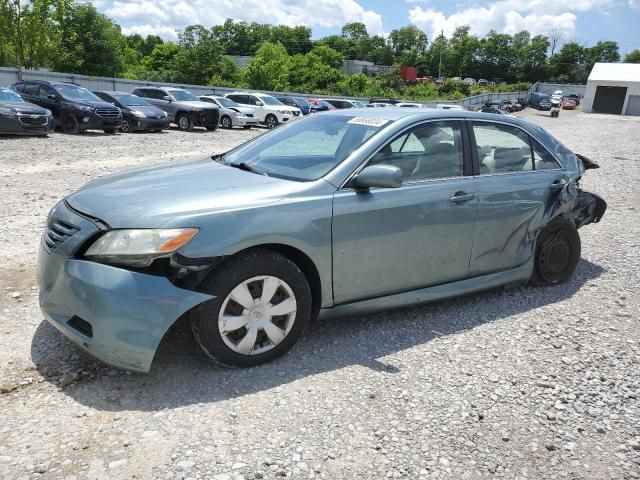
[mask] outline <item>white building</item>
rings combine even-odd
[[[588,112],[633,115],[640,115],[640,64],[624,63],[596,63],[589,76],[582,104],[582,112]]]

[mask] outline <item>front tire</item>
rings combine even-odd
[[[233,125],[232,126],[232,121],[230,117],[226,115],[224,115],[221,119],[220,123],[221,123],[222,128],[227,129],[231,129]]]
[[[310,319],[312,308],[312,297],[309,285],[305,276],[295,263],[280,254],[266,250],[255,250],[229,260],[203,284],[205,291],[217,295],[215,299],[197,307],[191,314],[191,326],[195,338],[205,352],[216,362],[226,366],[249,367],[265,363],[281,356],[291,349],[301,337]]]
[[[189,116],[185,114],[180,114],[177,118],[177,125],[180,130],[185,131],[191,132],[193,130],[194,126],[193,122]]]
[[[278,126],[278,120],[276,116],[272,114],[270,114],[266,116],[265,120],[265,124],[268,129],[272,129]]]
[[[122,133],[129,133],[132,131],[131,124],[128,119],[122,119],[121,124],[121,128],[120,128]]]
[[[536,251],[534,269],[531,281],[532,285],[557,285],[565,282],[572,276],[576,269],[581,255],[581,243],[579,234],[573,222],[561,217],[553,220],[539,233],[536,245]]]
[[[79,124],[76,117],[70,113],[68,113],[63,116],[62,121],[62,128],[64,133],[71,134],[76,134],[80,133]]]

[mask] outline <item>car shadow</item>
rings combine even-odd
[[[424,305],[359,316],[320,320],[310,326],[305,336],[289,354],[270,363],[249,369],[228,369],[215,364],[206,357],[194,340],[185,322],[178,322],[165,336],[156,354],[150,373],[146,375],[121,371],[105,365],[78,348],[45,321],[38,326],[31,343],[31,358],[43,378],[80,404],[103,411],[137,410],[150,411],[225,400],[267,390],[304,378],[358,364],[391,375],[402,372],[402,366],[385,362],[384,357],[416,346],[423,345],[436,338],[464,332],[487,323],[497,321],[570,298],[586,283],[600,276],[606,270],[588,261],[582,260],[570,282],[552,287],[531,287],[508,290],[502,288],[482,293]]]

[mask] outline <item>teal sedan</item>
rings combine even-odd
[[[226,153],[200,160],[148,167],[98,178],[58,203],[50,213],[42,241],[39,266],[40,306],[47,320],[78,345],[108,364],[147,373],[163,334],[180,318],[188,319],[198,343],[211,358],[224,365],[250,367],[284,355],[300,339],[307,325],[320,315],[346,315],[431,301],[510,284],[555,285],[570,279],[580,259],[579,227],[600,221],[607,205],[599,196],[580,189],[579,182],[586,170],[598,167],[596,163],[572,152],[541,128],[514,117],[450,110],[388,109],[350,109],[322,113],[262,135]]]

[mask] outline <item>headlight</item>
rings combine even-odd
[[[139,111],[131,111],[131,112],[135,117],[142,118],[146,118],[146,116],[143,112]]]
[[[95,108],[90,106],[79,106],[78,109],[85,112],[94,112],[95,110]]]
[[[192,228],[184,228],[180,229],[138,229],[114,230],[106,232],[94,242],[86,252],[84,256],[110,263],[142,267],[150,265],[155,258],[165,256],[185,245],[198,233],[198,229]]]
[[[163,111],[162,114],[162,118],[166,118],[168,116],[167,113]]]
[[[0,115],[8,116],[12,117],[16,116],[16,112],[12,109],[4,107],[0,107]]]
[[[51,111],[47,109],[45,110],[46,112],[46,116],[52,117],[51,116],[53,115]]]
[[[201,112],[204,110],[198,107],[193,107],[192,106],[191,111],[196,112]]]

